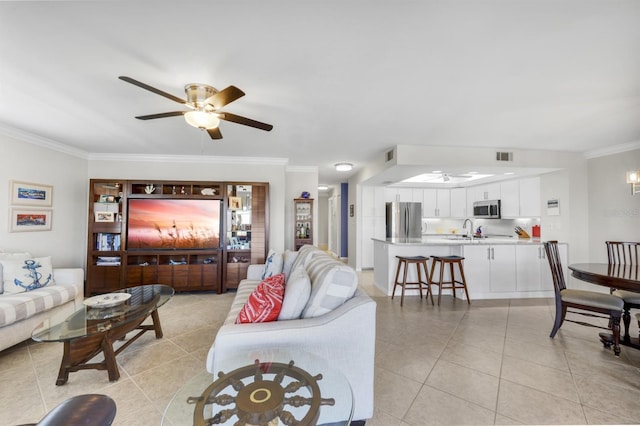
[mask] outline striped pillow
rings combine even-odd
[[[302,313],[302,318],[310,318],[319,316],[329,312],[341,305],[353,296],[357,288],[358,282],[358,278],[354,269],[327,256],[317,256],[310,261],[306,269],[312,282],[311,294],[306,306]]]
[[[249,297],[239,314],[236,323],[247,323],[268,322],[277,320],[279,314],[282,307],[284,292],[285,275],[282,273],[267,278],[260,283]]]

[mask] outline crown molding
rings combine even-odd
[[[585,152],[584,154],[585,158],[589,159],[612,155],[630,151],[640,149],[640,141],[637,141],[628,143],[616,145],[611,147],[597,149]]]
[[[129,154],[123,153],[90,153],[86,151],[74,148],[59,142],[25,131],[21,130],[0,122],[0,135],[69,155],[81,158],[90,161],[97,161],[162,162],[185,163],[231,164],[258,165],[272,165],[283,166],[288,164],[288,158],[268,157],[247,157],[180,155]]]
[[[13,127],[3,123],[0,123],[0,134],[10,138],[25,142],[69,155],[84,159],[88,159],[89,152],[71,147],[56,141],[25,131]]]

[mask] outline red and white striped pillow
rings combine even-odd
[[[265,279],[256,287],[241,310],[237,318],[236,323],[247,323],[268,322],[277,320],[279,314],[281,310],[284,295],[285,277],[284,272]]]

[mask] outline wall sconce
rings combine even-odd
[[[627,181],[627,183],[631,184],[632,194],[633,195],[640,193],[640,171],[630,171],[626,173]]]

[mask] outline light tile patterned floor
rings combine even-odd
[[[360,274],[361,285],[377,302],[377,329],[375,395],[375,415],[367,425],[553,424],[638,424],[640,419],[640,352],[625,347],[619,359],[599,344],[596,329],[566,323],[554,340],[548,337],[553,319],[553,301],[546,299],[473,301],[471,305],[445,296],[440,307],[433,307],[417,297],[406,297],[403,309],[373,287],[371,270]],[[207,351],[233,297],[233,293],[225,294],[179,294],[159,311],[166,338],[157,341],[150,332],[118,356],[121,375],[119,382],[109,383],[106,372],[88,371],[72,373],[66,386],[54,386],[62,350],[62,345],[27,342],[0,353],[0,423],[8,425],[37,421],[46,412],[70,396],[85,393],[105,393],[115,398],[118,409],[115,425],[160,425],[163,409],[183,383],[203,369]]]

